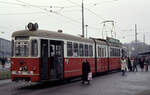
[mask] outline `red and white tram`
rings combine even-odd
[[[85,58],[89,61],[92,73],[95,74],[102,72],[105,72],[113,70],[120,69],[120,61],[122,46],[120,42],[118,40],[110,38],[107,38],[107,40],[101,39],[92,38],[88,39],[71,35],[65,34],[59,31],[60,32],[55,32],[43,30],[20,30],[22,31],[17,31],[12,34],[12,55],[11,62],[12,60],[11,71],[11,80],[13,81],[26,80],[24,81],[39,82],[45,80],[60,80],[74,77],[81,76],[82,72],[82,66],[81,68],[84,58]]]

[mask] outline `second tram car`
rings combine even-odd
[[[12,60],[11,71],[11,80],[13,81],[26,80],[24,81],[39,82],[45,80],[61,80],[74,77],[81,76],[82,74],[82,64],[85,57],[88,61],[89,61],[92,73],[95,74],[102,72],[105,72],[113,70],[120,69],[121,68],[120,63],[120,61],[122,46],[118,39],[107,38],[106,40],[93,38],[88,39],[71,35],[65,34],[59,31],[59,32],[48,31],[44,30],[20,30],[22,31],[17,31],[12,34],[12,55],[11,62]]]

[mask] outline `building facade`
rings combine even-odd
[[[11,55],[11,41],[1,38],[0,39],[0,58],[9,58]]]

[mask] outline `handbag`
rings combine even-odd
[[[88,75],[88,80],[92,80],[92,72],[89,72]]]

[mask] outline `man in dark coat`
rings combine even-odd
[[[1,61],[2,63],[2,67],[5,68],[5,64],[6,60],[4,57]]]
[[[83,85],[85,81],[88,81],[88,85],[90,82],[88,79],[88,75],[90,71],[90,65],[88,61],[87,60],[86,58],[85,60],[82,64],[82,83]]]
[[[142,73],[143,72],[144,66],[144,60],[145,62],[144,58],[140,58],[139,61],[139,62],[141,69]]]

